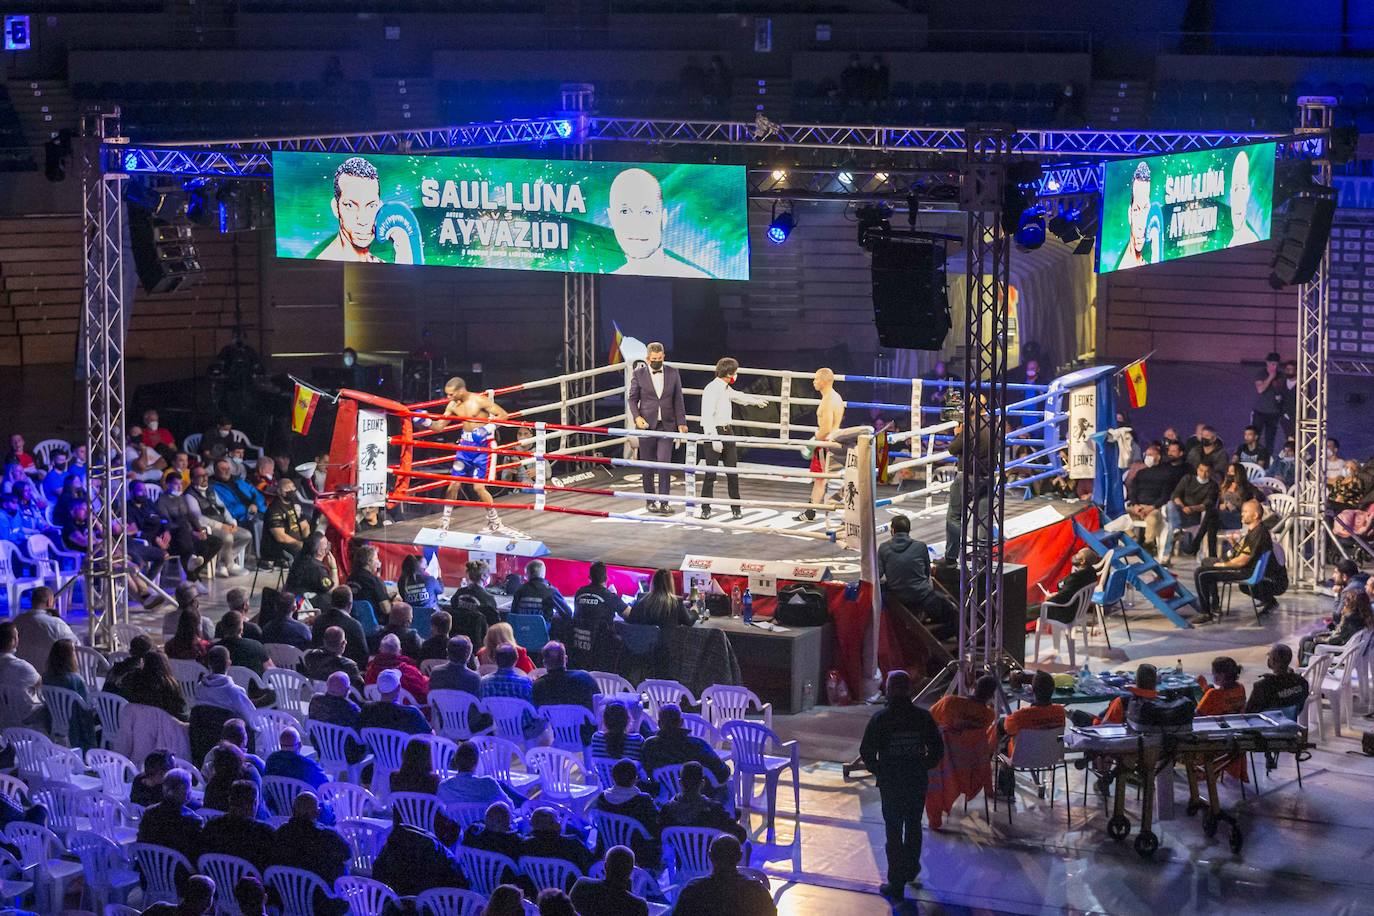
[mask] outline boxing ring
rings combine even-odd
[[[817,427],[800,421],[819,404],[810,372],[740,367],[736,388],[765,400],[767,406],[735,409],[736,436],[635,429],[627,399],[632,365],[616,364],[480,392],[511,409],[506,417],[479,421],[494,434],[484,445],[458,442],[460,425],[437,430],[447,398],[404,404],[367,393],[344,390],[341,395],[388,417],[387,504],[401,510],[394,524],[369,538],[381,549],[388,576],[406,553],[441,554],[445,584],[458,584],[464,559],[476,550],[501,574],[520,571],[530,557],[545,557],[550,581],[569,593],[584,582],[588,563],[606,561],[622,592],[635,589],[655,567],[682,570],[713,557],[738,566],[735,577],[712,574],[724,591],[751,583],[754,568],[784,584],[791,570],[807,570],[827,593],[836,626],[836,655],[856,695],[879,661],[902,657],[882,613],[877,587],[876,543],[897,513],[911,518],[913,535],[942,551],[946,502],[956,468],[948,447],[956,421],[941,418],[944,393],[979,389],[959,381],[837,374],[834,386],[847,400],[847,417],[864,414],[871,422],[844,427],[830,443],[816,439]],[[1066,472],[1059,453],[1067,427],[1067,386],[1056,381],[1046,385],[1013,385],[1008,446],[1021,454],[1008,462],[1008,487],[1015,490]],[[1056,583],[1072,550],[1072,517],[1081,508],[1028,499],[1007,501],[1007,555],[1026,554],[1031,531],[1046,532],[1028,551],[1046,557],[1030,581]],[[670,362],[681,373],[690,426],[700,424],[697,408],[703,387],[714,375],[714,365]],[[523,538],[480,531],[486,504],[465,491],[451,499],[446,491],[452,485],[485,485],[504,524],[516,528]],[[670,494],[652,496],[673,508],[669,516],[648,512],[641,475],[667,470],[673,476]],[[701,519],[703,474],[738,475],[741,497],[730,500],[719,486],[709,502],[717,514]],[[733,441],[743,453],[736,468],[698,463],[712,441]],[[648,462],[637,457],[641,437],[670,439],[682,460]],[[832,502],[849,463],[862,503],[847,515]],[[465,476],[454,469],[456,457],[489,455],[482,477]],[[827,449],[835,454],[828,471],[809,470],[809,449]],[[593,423],[568,423],[571,407],[593,404]],[[819,478],[828,484],[821,502],[810,502],[811,484]],[[754,604],[761,617],[770,614],[774,599],[765,593]],[[451,529],[438,528],[439,513],[448,506],[453,511]],[[591,386],[590,394],[568,397],[581,381]],[[796,517],[807,508],[817,512],[814,521]],[[720,510],[738,507],[739,520]]]

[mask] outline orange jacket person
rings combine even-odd
[[[925,805],[927,816],[933,829],[940,829],[944,815],[950,812],[961,794],[967,801],[976,798],[978,793],[991,790],[991,743],[988,730],[996,717],[991,705],[999,685],[996,676],[985,675],[976,682],[972,699],[949,694],[932,705],[931,714],[940,728],[946,753],[937,766],[930,770]]]

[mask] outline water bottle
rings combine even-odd
[[[1077,677],[1077,686],[1080,691],[1088,684],[1092,677],[1086,661]]]
[[[746,585],[742,597],[743,621],[747,624],[752,622],[753,616],[753,600],[751,592]]]
[[[731,591],[731,617],[740,616],[742,607],[741,590],[739,585],[734,585]]]

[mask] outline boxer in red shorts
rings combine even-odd
[[[813,375],[813,387],[821,397],[817,410],[817,440],[829,441],[841,427],[846,406],[845,401],[834,388],[835,375],[831,369],[822,367]],[[837,466],[838,452],[830,448],[817,447],[812,450],[810,469],[813,473],[825,473]],[[809,501],[812,505],[821,503],[829,480],[817,477],[812,484]],[[815,520],[815,509],[808,508],[793,518],[798,521]]]

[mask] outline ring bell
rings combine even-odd
[[[552,183],[541,181],[520,183],[508,182],[494,184],[484,180],[449,180],[423,179],[420,186],[422,205],[427,208],[440,208],[458,211],[447,214],[439,228],[439,244],[465,247],[567,250],[569,246],[569,225],[564,221],[516,219],[513,213],[586,214],[585,198],[579,184]],[[468,216],[474,210],[484,212],[481,216]]]

